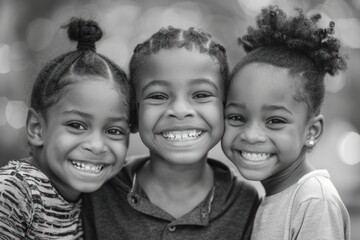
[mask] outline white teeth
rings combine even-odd
[[[71,160],[71,163],[78,169],[87,172],[95,173],[99,173],[104,167],[104,164],[94,164],[86,163],[78,161]]]
[[[169,140],[178,141],[186,141],[193,140],[199,137],[203,132],[200,130],[189,130],[185,131],[171,131],[163,132],[162,135],[165,138]]]
[[[241,153],[242,157],[248,160],[257,161],[263,161],[269,158],[270,157],[270,153],[253,153],[241,151]]]

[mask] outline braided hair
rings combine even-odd
[[[36,79],[32,90],[30,107],[46,116],[47,109],[59,101],[64,95],[70,85],[80,81],[84,81],[83,76],[87,77],[92,76],[100,77],[113,83],[116,88],[125,96],[126,103],[129,104],[129,113],[134,105],[132,104],[133,94],[125,73],[112,61],[106,57],[96,52],[95,43],[101,39],[103,33],[96,21],[75,18],[71,18],[68,24],[61,27],[67,29],[67,33],[70,40],[77,42],[77,50],[65,53],[49,61],[40,71]]]
[[[212,39],[211,35],[203,31],[204,30],[191,27],[186,30],[184,30],[170,26],[161,29],[144,42],[137,45],[134,50],[130,63],[130,78],[131,84],[136,85],[137,75],[143,64],[145,59],[152,54],[155,54],[162,49],[184,48],[190,51],[196,49],[201,53],[209,54],[209,55],[217,60],[220,66],[220,76],[224,83],[226,83],[228,79],[228,65],[226,51],[223,46]]]
[[[243,48],[247,54],[235,67],[230,77],[232,79],[245,65],[256,62],[269,64],[283,68],[288,68],[291,76],[300,76],[303,82],[303,88],[298,90],[297,95],[295,99],[305,102],[309,108],[308,117],[319,114],[324,99],[325,91],[324,78],[327,73],[332,76],[340,71],[346,69],[346,63],[345,58],[340,52],[340,42],[337,38],[333,37],[335,24],[332,20],[327,28],[320,28],[317,23],[321,17],[320,13],[307,18],[300,7],[296,9],[297,14],[293,17],[289,17],[277,6],[271,5],[263,9],[257,17],[257,28],[249,27],[246,35],[239,39],[239,43]]]

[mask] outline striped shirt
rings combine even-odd
[[[68,202],[58,193],[52,185],[48,177],[35,167],[23,161],[10,161],[7,165],[0,168],[0,239],[4,240],[11,239],[82,239],[83,233],[80,216],[81,206],[81,200],[75,203]]]

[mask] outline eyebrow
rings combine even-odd
[[[287,107],[276,105],[266,105],[262,107],[262,110],[269,111],[273,111],[280,110],[285,111],[292,115],[294,114],[286,108]],[[233,107],[237,108],[246,109],[245,105],[240,103],[231,103],[225,106],[226,107]]]
[[[149,88],[153,86],[159,85],[157,86],[163,86],[167,87],[170,86],[170,83],[166,81],[162,80],[154,80],[150,82],[151,83],[146,84],[142,90],[142,92],[144,92]]]
[[[190,82],[190,85],[200,85],[205,84],[210,86],[216,90],[217,92],[218,90],[218,88],[215,83],[207,79],[203,78],[198,78],[200,79],[192,79],[188,82]]]
[[[69,114],[73,114],[78,115],[85,118],[93,118],[93,116],[87,113],[72,109],[70,110],[66,110],[62,113],[69,115]]]
[[[217,88],[216,84],[209,80],[204,78],[200,78],[198,79],[191,79],[188,81],[190,85],[200,85],[205,84],[210,86],[216,90],[217,92],[218,90],[218,86]],[[169,87],[171,85],[169,82],[162,80],[154,80],[152,81],[143,87],[142,92],[144,92],[149,88],[156,85],[161,86]]]
[[[285,111],[292,115],[293,115],[291,111],[289,111],[286,107],[277,105],[266,105],[261,108],[264,110],[269,111],[273,111],[280,110]]]
[[[73,114],[78,115],[84,118],[88,118],[93,119],[94,117],[90,114],[84,112],[80,112],[82,111],[71,109],[73,110],[68,110],[64,111],[64,114],[68,115]],[[109,120],[113,122],[120,121],[127,121],[129,120],[125,117],[109,117]]]
[[[226,104],[225,107],[227,108],[228,107],[232,107],[246,109],[245,105],[244,104],[234,103],[229,103],[231,104]]]

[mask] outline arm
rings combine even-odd
[[[24,239],[27,231],[30,224],[32,213],[33,206],[32,202],[30,189],[25,181],[22,180],[22,176],[16,172],[12,172],[9,174],[6,172],[0,171],[0,239]]]

